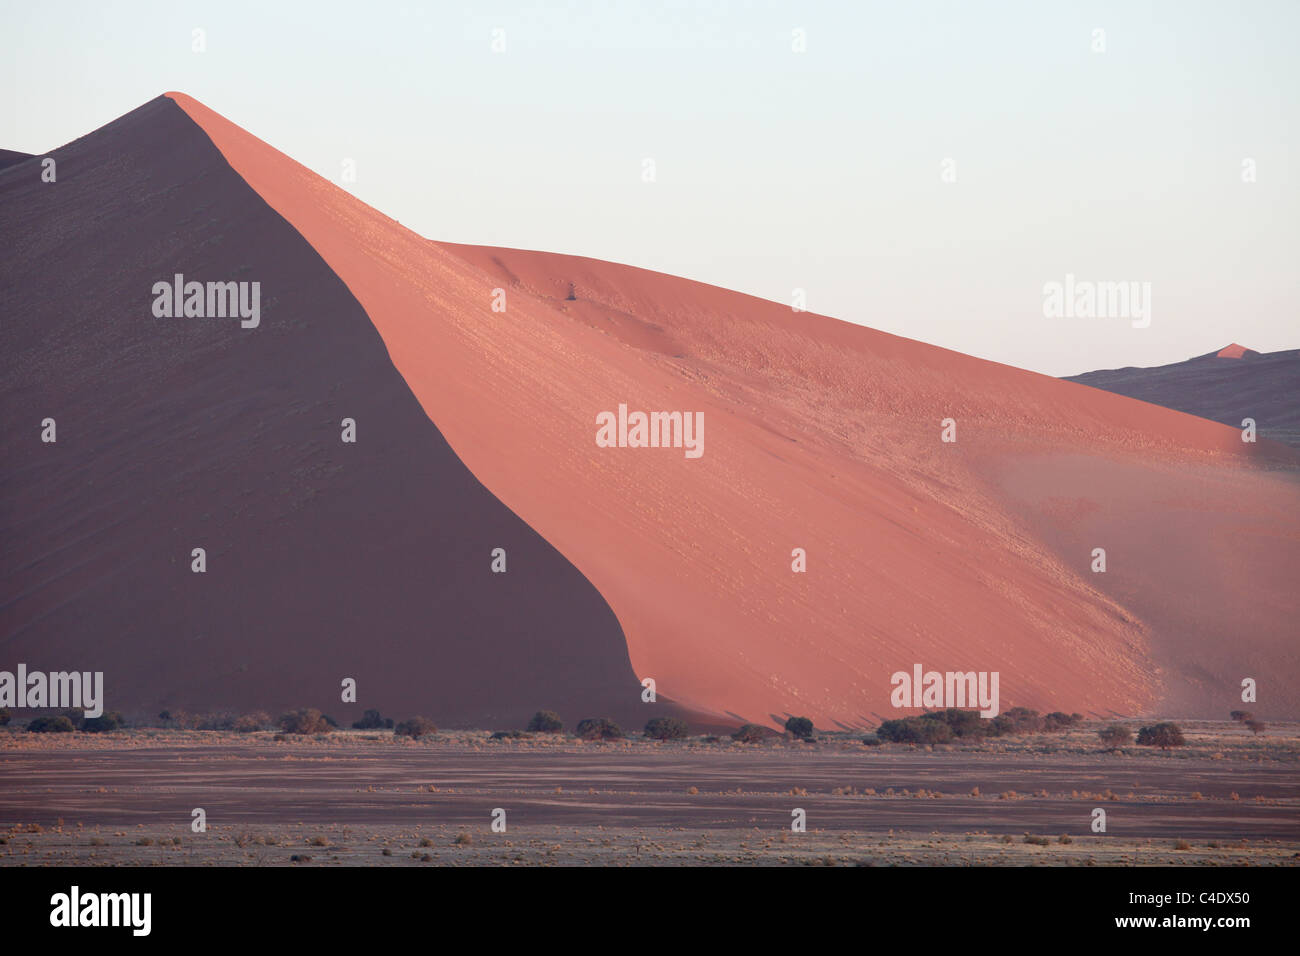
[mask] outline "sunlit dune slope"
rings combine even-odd
[[[1000,671],[1003,704],[1096,712],[1219,713],[1236,702],[1240,678],[1268,673],[1269,713],[1296,712],[1300,670],[1294,646],[1300,530],[1294,451],[1271,443],[1243,445],[1236,430],[1178,413],[671,276],[578,257],[430,243],[185,96],[170,94],[211,138],[238,174],[304,237],[362,305],[422,408],[475,476],[589,578],[619,618],[635,673],[688,707],[741,720],[806,714],[822,725],[855,725],[889,714],[889,674],[919,663],[930,669]],[[676,448],[599,448],[595,442],[597,416],[624,403],[632,410],[703,412],[705,454],[693,460]],[[941,420],[956,421],[957,442],[941,442]],[[807,573],[791,571],[796,547],[807,551]],[[1093,573],[1094,548],[1106,550],[1107,572]]]

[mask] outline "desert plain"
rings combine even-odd
[[[97,735],[0,732],[0,865],[422,866],[427,865],[934,865],[1193,866],[1294,865],[1300,862],[1300,723],[1273,724],[1259,737],[1227,721],[1181,721],[1187,745],[1166,751],[1130,745],[1108,752],[1098,741],[1096,720],[1064,732],[945,745],[863,744],[861,733],[821,733],[812,744],[785,737],[744,745],[725,736],[656,742],[635,734],[621,741],[588,742],[564,733],[494,740],[488,731],[449,731],[414,740],[383,731],[345,731],[309,736],[145,728]],[[792,831],[793,810],[806,812],[806,831]],[[1092,831],[1097,808],[1106,811],[1106,832]],[[194,809],[203,809],[207,830],[192,830]],[[505,832],[493,832],[493,814],[505,810]]]

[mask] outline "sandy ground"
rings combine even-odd
[[[828,735],[813,744],[780,741],[761,745],[633,740],[590,745],[564,736],[493,742],[483,732],[454,732],[415,742],[378,733],[352,732],[276,742],[272,735],[143,730],[101,736],[0,734],[0,865],[65,863],[410,865],[810,863],[853,864],[1295,864],[1300,854],[1300,725],[1285,725],[1255,739],[1233,724],[1185,722],[1189,746],[1166,753],[1138,747],[1103,754],[1089,729],[972,746],[866,748],[850,735]],[[1107,833],[1091,833],[1092,812],[1099,806],[1107,813]],[[206,811],[207,833],[190,831],[191,810]],[[791,811],[806,811],[807,833],[790,832]],[[492,812],[505,809],[507,833],[491,832]]]

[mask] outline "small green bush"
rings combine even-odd
[[[1057,732],[1066,730],[1078,724],[1083,718],[1081,714],[1074,713],[1068,714],[1059,711],[1047,714],[1043,719],[1043,729],[1050,732]]]
[[[332,729],[331,724],[322,713],[313,708],[304,708],[286,714],[280,717],[279,723],[284,733],[288,734],[309,735],[328,733]]]
[[[991,726],[988,736],[1012,735],[1036,733],[1044,729],[1045,721],[1037,712],[1031,709],[1022,707],[1013,707],[989,721]]]
[[[394,722],[392,718],[383,718],[377,709],[366,709],[361,720],[353,722],[352,728],[365,730],[376,729],[394,729]]]
[[[1185,740],[1181,729],[1177,724],[1170,722],[1162,722],[1150,726],[1142,727],[1137,736],[1137,745],[1155,746],[1167,751],[1170,747],[1184,746]]]
[[[552,733],[559,733],[563,731],[563,723],[559,716],[553,711],[537,711],[529,722],[526,729],[531,732]]]
[[[884,742],[895,743],[925,744],[946,743],[951,741],[954,735],[951,727],[945,720],[928,717],[908,717],[883,722],[876,731],[877,737]]]
[[[1132,740],[1132,734],[1129,728],[1120,724],[1112,724],[1098,731],[1098,735],[1102,741],[1109,749],[1114,750],[1127,744]]]
[[[120,729],[125,726],[125,720],[119,712],[109,712],[97,717],[90,717],[84,718],[79,729],[85,732],[94,733],[109,732]]]
[[[416,716],[395,725],[394,736],[408,736],[414,739],[419,739],[420,737],[437,733],[437,728],[432,721],[422,716]]]
[[[587,740],[601,740],[621,739],[624,735],[620,727],[612,721],[606,718],[588,719],[580,720],[576,728],[577,737]]]
[[[254,712],[238,716],[232,721],[231,729],[240,733],[248,733],[260,731],[268,728],[271,724],[271,718],[265,712]]]
[[[731,736],[734,741],[745,743],[758,743],[773,737],[778,736],[777,732],[765,726],[748,723],[738,728]]]
[[[656,717],[648,721],[644,729],[645,736],[652,739],[661,740],[670,740],[686,738],[688,732],[688,726],[683,720],[673,717]]]
[[[806,717],[792,716],[785,722],[785,731],[796,738],[803,739],[808,739],[813,737],[814,731],[814,726],[812,721]]]
[[[49,717],[37,717],[28,723],[27,731],[37,733],[69,733],[74,731],[74,726],[71,720],[65,716],[60,715]]]

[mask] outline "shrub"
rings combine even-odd
[[[978,738],[986,736],[996,736],[1002,732],[995,721],[981,718],[978,711],[949,708],[944,710],[925,713],[920,718],[939,722],[947,726],[955,737]]]
[[[5,726],[9,724],[11,720],[11,714],[8,708],[0,708],[0,726]]]
[[[75,729],[71,720],[65,716],[60,715],[51,717],[38,717],[29,722],[27,728],[28,732],[43,733],[70,733]]]
[[[414,739],[419,739],[420,737],[437,733],[437,728],[432,721],[422,716],[416,716],[395,725],[394,736],[408,736]]]
[[[554,733],[560,733],[563,729],[563,723],[559,716],[552,711],[537,711],[529,722],[526,729],[531,732]]]
[[[1120,724],[1112,724],[1098,731],[1098,735],[1102,741],[1110,750],[1114,750],[1127,744],[1132,740],[1132,734],[1129,728]]]
[[[357,721],[352,724],[352,728],[365,730],[372,729],[393,729],[394,725],[394,721],[390,718],[385,719],[381,716],[379,711],[375,709],[367,709],[364,713],[362,719]]]
[[[1262,733],[1266,730],[1266,722],[1257,720],[1251,719],[1246,721],[1245,720],[1245,725],[1253,734],[1258,735]]]
[[[1013,707],[991,721],[992,727],[991,736],[1035,733],[1045,729],[1045,719],[1034,710],[1022,707]]]
[[[796,738],[803,739],[811,739],[815,730],[812,722],[809,718],[792,716],[786,721],[785,726],[786,732]]]
[[[1049,732],[1064,731],[1076,725],[1083,719],[1081,714],[1067,714],[1058,711],[1047,714],[1043,719],[1043,729]]]
[[[271,723],[269,715],[263,712],[254,712],[249,714],[240,715],[233,721],[231,729],[237,732],[246,733],[260,731],[267,728]]]
[[[876,732],[878,738],[886,742],[920,744],[946,743],[953,739],[953,730],[945,720],[932,717],[908,717],[883,722]]]
[[[319,711],[313,708],[304,708],[286,714],[280,717],[279,723],[284,733],[291,734],[310,735],[328,733],[331,729],[331,725]]]
[[[518,739],[525,738],[529,736],[526,732],[518,730],[504,730],[502,731],[497,731],[492,734],[490,739],[496,740],[507,739]]]
[[[623,738],[624,734],[617,724],[606,718],[588,719],[580,720],[576,728],[577,737],[587,740],[603,739],[607,740]]]
[[[228,713],[211,713],[202,715],[184,715],[186,725],[194,729],[210,731],[228,731],[234,729],[237,720],[236,716]]]
[[[83,720],[79,729],[85,732],[92,733],[109,732],[125,727],[125,722],[121,714],[117,712],[109,712],[98,717],[90,717]]]
[[[1239,710],[1233,710],[1230,715],[1231,719],[1235,721],[1243,722],[1254,718],[1251,712]]]
[[[1163,750],[1167,750],[1171,747],[1181,746],[1186,743],[1180,727],[1176,724],[1171,722],[1163,722],[1141,728],[1137,736],[1137,745],[1156,746]]]
[[[738,728],[731,736],[734,741],[745,743],[757,743],[778,735],[775,730],[761,725],[747,723]]]
[[[658,717],[650,719],[645,726],[644,732],[647,737],[658,740],[667,740],[680,739],[686,737],[688,732],[687,724],[680,719],[673,717]]]

